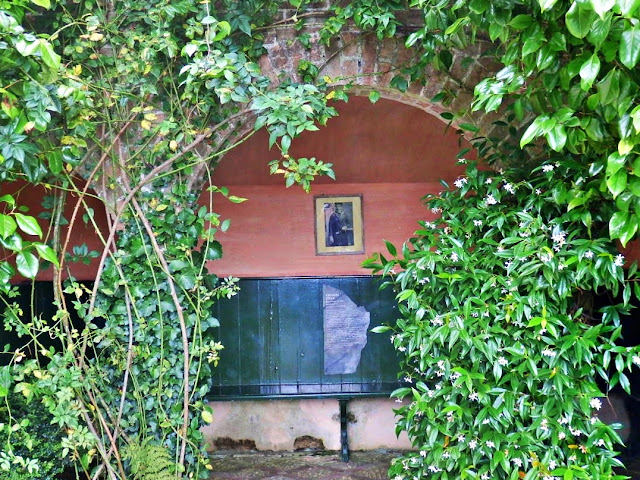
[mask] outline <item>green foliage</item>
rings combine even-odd
[[[64,435],[60,427],[52,424],[52,417],[44,407],[36,402],[28,403],[22,394],[12,394],[7,397],[0,408],[0,430],[2,437],[6,437],[6,442],[0,455],[0,470],[4,470],[1,477],[6,480],[52,480],[70,464],[70,460],[62,455],[63,449],[62,442]]]
[[[532,479],[550,476],[576,478],[615,478],[613,467],[620,465],[614,453],[621,440],[616,432],[596,417],[609,388],[619,384],[629,393],[628,371],[640,365],[640,348],[618,347],[615,342],[621,335],[620,315],[628,313],[633,289],[638,296],[636,278],[629,279],[622,268],[624,260],[607,236],[606,224],[595,222],[589,228],[572,214],[555,195],[556,186],[569,183],[566,167],[548,163],[531,171],[525,180],[478,169],[471,163],[465,176],[455,180],[455,188],[424,198],[432,220],[421,222],[422,229],[400,249],[388,244],[390,259],[381,254],[367,262],[368,267],[386,276],[398,291],[401,317],[391,328],[393,345],[403,354],[402,371],[408,385],[392,395],[410,402],[398,409],[398,432],[406,430],[417,452],[395,462],[389,473],[399,479],[427,476],[432,479],[471,478]],[[621,294],[619,302],[594,311],[588,291]],[[605,392],[600,390],[598,378],[607,384]]]
[[[174,463],[171,458],[168,451],[165,447],[151,444],[150,439],[147,438],[141,442],[135,442],[129,445],[124,452],[125,459],[129,461],[131,465],[131,471],[135,480],[173,480],[176,476],[170,471],[174,467]]]

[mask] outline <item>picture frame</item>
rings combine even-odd
[[[327,255],[360,254],[364,253],[363,207],[363,199],[361,193],[352,195],[323,195],[314,197],[315,219],[316,255]]]

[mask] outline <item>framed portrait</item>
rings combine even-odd
[[[343,195],[339,196],[314,196],[315,211],[316,255],[353,254],[359,254],[364,253],[362,202],[362,195]]]

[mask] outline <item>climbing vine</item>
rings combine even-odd
[[[6,366],[0,368],[0,397],[10,406],[10,391],[44,407],[62,433],[62,455],[73,460],[78,477],[126,480],[130,478],[206,478],[208,465],[200,427],[213,418],[205,402],[210,374],[223,348],[211,334],[218,321],[210,315],[215,299],[237,293],[236,279],[219,279],[210,269],[223,250],[215,236],[231,224],[214,212],[214,201],[244,202],[222,186],[211,186],[210,171],[222,155],[263,126],[270,132],[270,146],[278,150],[271,170],[307,190],[315,175],[333,175],[331,165],[315,159],[296,159],[287,154],[292,140],[305,130],[315,130],[336,113],[328,104],[327,85],[299,85],[289,78],[275,85],[262,75],[256,61],[262,50],[262,34],[282,2],[151,2],[35,1],[30,3],[17,0],[3,3],[0,13],[3,55],[0,124],[2,143],[0,177],[19,193],[3,195],[0,239],[6,255],[0,265],[2,291],[5,295],[4,328],[20,337],[20,344],[4,347]],[[48,319],[14,301],[16,273],[33,280],[45,268],[52,268],[56,314]],[[36,475],[42,464],[14,443],[13,431],[28,431],[29,425],[10,417],[1,428],[0,469],[23,468]],[[24,183],[43,186],[48,191],[39,220],[20,207],[20,196],[33,187]],[[103,246],[100,252],[75,243],[75,231],[83,224],[94,229]],[[94,284],[79,283],[73,275],[76,260],[98,267]],[[92,196],[101,200],[107,213],[107,230],[100,226],[94,210],[86,201]]]

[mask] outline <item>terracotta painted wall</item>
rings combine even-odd
[[[16,198],[17,204],[29,208],[28,215],[37,217],[43,211],[42,202],[44,197],[51,194],[42,187],[34,187],[25,183],[15,182],[8,184],[3,184],[0,189],[3,194],[13,194]],[[102,253],[103,249],[101,241],[94,228],[91,224],[85,224],[82,219],[86,211],[84,207],[80,205],[70,238],[68,250],[71,253],[73,246],[86,244],[89,250],[94,250]],[[94,280],[99,262],[99,258],[94,258],[88,266],[82,263],[68,263],[64,273],[64,277],[70,272],[76,279],[90,281]],[[107,231],[106,214],[103,204],[95,196],[94,192],[90,192],[85,198],[87,206],[93,209],[95,221],[105,235]],[[65,208],[64,217],[71,222],[78,197],[69,193]],[[37,279],[41,281],[51,281],[53,277],[52,268],[39,272]],[[46,229],[48,224],[43,220],[39,220],[45,237],[41,240],[46,242],[49,234]],[[0,255],[2,259],[12,257],[11,252],[0,248]],[[63,240],[67,234],[68,228],[63,228],[62,236]]]
[[[399,246],[410,237],[419,226],[417,220],[434,220],[434,215],[423,207],[420,198],[428,193],[437,193],[443,189],[439,179],[453,181],[464,169],[456,163],[456,155],[461,148],[459,136],[438,119],[412,107],[384,100],[372,105],[367,99],[357,97],[337,105],[341,116],[329,121],[328,126],[317,132],[309,133],[294,141],[291,152],[293,157],[312,156],[334,164],[337,182],[325,177],[314,183],[311,194],[304,193],[300,187],[285,188],[282,177],[268,174],[268,162],[277,157],[276,151],[269,151],[267,134],[259,132],[230,153],[215,171],[213,181],[217,186],[228,186],[234,195],[249,198],[244,204],[234,204],[219,198],[214,209],[232,221],[230,231],[219,236],[224,248],[224,257],[210,266],[220,276],[234,275],[247,277],[339,275],[368,274],[359,264],[374,252],[386,251],[384,238]],[[317,256],[315,248],[313,195],[332,195],[363,194],[363,208],[365,254]]]
[[[216,210],[226,217],[232,219],[231,228],[227,233],[219,235],[224,254],[222,259],[212,262],[211,269],[219,276],[245,276],[249,277],[339,275],[368,274],[368,270],[362,269],[359,264],[374,252],[386,250],[383,238],[400,246],[417,229],[417,219],[431,220],[436,217],[421,205],[420,197],[429,191],[439,191],[442,185],[434,183],[409,183],[405,184],[342,184],[317,186],[310,195],[298,190],[286,189],[282,186],[234,186],[231,191],[236,195],[250,198],[245,203],[237,204],[219,202]],[[365,254],[333,255],[316,256],[314,225],[314,194],[363,194],[363,209]]]

